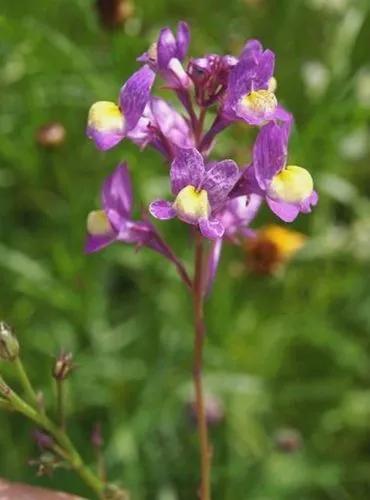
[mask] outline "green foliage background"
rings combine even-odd
[[[226,248],[213,295],[207,304],[208,332],[205,360],[207,389],[223,401],[226,419],[210,432],[215,449],[213,476],[214,500],[368,500],[370,487],[370,399],[369,344],[370,322],[370,188],[369,115],[369,64],[370,17],[368,1],[270,0],[193,1],[163,0],[137,2],[135,17],[125,27],[111,34],[101,29],[91,0],[2,1],[0,16],[0,316],[14,326],[21,341],[24,359],[36,385],[44,390],[49,406],[53,410],[53,386],[49,376],[53,358],[60,348],[73,351],[79,367],[69,385],[70,432],[88,461],[94,461],[88,438],[95,421],[103,422],[109,473],[133,491],[133,499],[162,500],[193,499],[197,485],[197,437],[184,409],[191,394],[192,325],[190,303],[173,269],[156,255],[117,245],[89,258],[82,253],[87,212],[97,206],[101,181],[120,159],[129,160],[135,184],[137,207],[169,189],[161,160],[153,151],[141,153],[127,143],[106,154],[98,153],[84,135],[87,108],[97,99],[115,99],[120,85],[137,66],[135,59],[148,46],[161,26],[188,19],[193,31],[191,53],[237,52],[246,38],[257,37],[277,53],[278,97],[297,119],[289,158],[312,171],[321,199],[312,216],[302,216],[293,226],[311,237],[304,251],[279,276],[260,278],[247,271],[241,249]],[[38,452],[30,440],[31,425],[16,415],[0,414],[0,476],[89,495],[77,478],[61,470],[51,478],[37,478],[26,462]],[[235,156],[241,164],[248,161],[251,132],[237,126],[218,144],[217,156]],[[34,141],[38,126],[53,120],[61,121],[67,129],[67,142],[57,151],[44,151]],[[319,61],[327,68],[328,86],[319,94],[302,76],[302,68],[310,61]],[[304,445],[294,453],[284,453],[275,446],[275,433],[286,427],[299,430]],[[189,263],[191,258],[185,227],[173,222],[161,226],[173,244]],[[12,381],[12,368],[1,362],[0,371]],[[256,224],[274,219],[266,210]]]

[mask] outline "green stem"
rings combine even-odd
[[[28,399],[30,403],[34,404],[38,409],[39,405],[39,400],[35,391],[32,386],[22,362],[19,356],[14,360],[14,365],[16,369],[18,377]]]
[[[61,430],[65,430],[65,417],[64,396],[64,380],[57,379],[56,381],[57,401],[57,412],[59,424]]]
[[[27,417],[49,433],[56,441],[63,451],[62,455],[81,478],[96,494],[98,498],[102,498],[104,487],[103,482],[97,477],[93,473],[84,463],[81,457],[75,448],[67,434],[50,420],[46,415],[33,408],[21,398],[9,387],[0,375],[0,394],[11,406],[15,410]],[[30,386],[33,395],[35,394],[31,385]],[[29,382],[27,375],[25,379]],[[25,373],[24,368],[21,372]]]
[[[194,344],[194,358],[193,375],[195,391],[195,400],[200,449],[200,463],[201,475],[200,500],[211,500],[211,495],[210,481],[211,475],[211,450],[208,439],[208,431],[206,417],[202,378],[203,350],[205,330],[203,304],[204,298],[204,255],[202,238],[200,234],[196,234],[195,246],[195,270],[193,296],[195,335]]]

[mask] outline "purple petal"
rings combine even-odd
[[[310,213],[312,209],[312,207],[317,205],[318,201],[318,195],[316,191],[313,191],[311,195],[305,200],[302,201],[300,205],[300,211],[304,213]]]
[[[160,31],[160,34],[158,39],[157,50],[158,66],[161,71],[166,70],[169,62],[172,58],[177,56],[177,42],[172,32],[169,28],[165,28]]]
[[[298,215],[300,211],[299,207],[297,205],[291,204],[284,202],[276,201],[266,196],[266,201],[270,209],[281,219],[285,222],[291,222],[295,220]]]
[[[166,139],[180,148],[192,148],[194,141],[188,124],[184,117],[173,108],[165,101],[159,98],[153,98],[151,101],[151,108],[154,120],[163,135]]]
[[[258,62],[258,69],[256,69],[256,74],[253,80],[253,90],[267,88],[269,80],[273,76],[274,72],[275,60],[275,54],[271,50],[267,49],[261,55]]]
[[[238,233],[244,233],[247,227],[255,217],[262,203],[262,197],[255,194],[247,196],[241,196],[229,200],[221,214],[221,220],[225,228],[225,235],[231,238]]]
[[[165,200],[157,200],[153,202],[152,202],[149,207],[149,211],[153,217],[158,218],[156,219],[166,220],[174,218],[176,216],[176,212],[171,203]]]
[[[230,72],[228,82],[228,89],[224,106],[224,112],[234,118],[236,117],[235,108],[240,99],[251,91],[256,90],[267,89],[269,80],[273,75],[275,58],[274,54],[269,49],[262,52],[262,48],[259,42],[255,40],[251,40],[246,46],[240,58],[238,63],[234,66]]]
[[[170,172],[172,193],[176,195],[186,186],[191,185],[197,188],[201,183],[205,170],[203,156],[194,148],[192,149],[179,149],[175,158],[172,163]]]
[[[192,82],[179,59],[175,58],[171,58],[168,64],[167,70],[165,76],[166,82],[169,88],[177,89],[178,90],[184,89],[188,89],[192,86]]]
[[[155,77],[155,73],[151,70],[149,66],[145,65],[130,77],[122,88],[120,94],[120,104],[125,121],[126,132],[132,130],[137,124],[144,111],[145,107],[149,100],[151,90]]]
[[[177,56],[180,61],[183,61],[188,51],[189,46],[190,42],[190,33],[188,25],[186,22],[182,21],[178,23],[177,38]]]
[[[210,253],[208,259],[208,267],[207,282],[206,287],[207,293],[210,293],[217,271],[220,260],[223,242],[222,237],[214,241],[212,245]]]
[[[131,181],[127,165],[126,163],[123,163],[118,165],[118,166],[109,177],[105,180],[102,190],[102,206],[106,212],[113,211],[117,212],[122,217],[126,218],[130,216],[133,200]]]
[[[210,204],[213,209],[220,207],[226,199],[229,193],[235,185],[240,175],[239,169],[235,162],[231,160],[224,160],[219,162],[215,162],[207,171],[204,179],[202,182],[202,187],[207,191]]]
[[[294,120],[293,119],[293,115],[289,112],[282,106],[278,105],[276,109],[274,114],[274,118],[275,120],[279,120],[283,122],[288,122],[289,126],[288,136],[290,134],[290,130]]]
[[[109,150],[115,146],[124,138],[124,134],[119,132],[115,132],[109,131],[99,130],[95,128],[88,126],[86,130],[86,134],[88,138],[94,141],[97,148],[103,151]]]
[[[201,232],[203,236],[209,239],[215,240],[216,239],[222,238],[225,230],[220,220],[216,219],[208,219],[204,218],[199,220],[199,227]]]
[[[238,181],[232,191],[230,195],[233,198],[241,196],[246,195],[256,194],[260,196],[264,196],[264,190],[261,189],[256,179],[255,169],[253,165],[249,165],[245,167]]]
[[[241,57],[250,57],[255,53],[259,54],[263,52],[263,47],[261,43],[256,39],[252,39],[247,41],[244,47],[242,52]]]
[[[261,129],[257,137],[253,150],[253,165],[257,181],[260,187],[265,190],[270,183],[272,178],[284,167],[287,156],[288,134],[290,125],[286,124],[280,125],[270,122]]]
[[[85,246],[85,251],[87,254],[96,252],[102,249],[115,241],[116,241],[116,235],[117,234],[113,233],[112,234],[100,236],[94,235],[87,235]]]

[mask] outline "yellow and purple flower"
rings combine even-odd
[[[171,165],[170,175],[172,192],[175,197],[174,203],[164,200],[158,200],[151,203],[149,209],[150,213],[155,217],[162,220],[171,219],[177,216],[181,220],[187,223],[198,226],[204,237],[211,239],[222,238],[225,229],[218,215],[226,202],[229,194],[239,178],[239,168],[233,160],[225,160],[218,162],[213,162],[205,165],[202,155],[195,149],[180,149]]]
[[[107,150],[115,146],[136,127],[150,98],[151,89],[155,78],[155,73],[146,65],[131,76],[120,90],[119,105],[110,101],[99,101],[93,104],[89,110],[87,128],[87,136],[94,141],[97,147],[102,150]]]
[[[309,172],[300,166],[292,165],[287,165],[287,150],[291,125],[291,121],[279,124],[271,122],[261,128],[256,140],[253,150],[253,163],[246,168],[232,195],[246,195],[255,194],[264,197],[269,207],[278,217],[286,222],[292,222],[300,212],[307,213],[311,212],[311,207],[316,205],[319,197],[313,187],[313,180]]]
[[[126,163],[118,165],[111,175],[104,182],[101,195],[102,208],[89,213],[87,219],[87,239],[85,249],[87,253],[90,253],[98,251],[114,242],[120,242],[129,244],[133,244],[138,247],[146,246],[160,253],[171,260],[173,260],[172,256],[166,246],[158,236],[153,225],[144,220],[136,221],[132,220],[132,209],[133,201],[131,181],[127,165]]]
[[[224,98],[222,108],[222,113],[225,119],[233,121],[236,120],[242,120],[248,123],[249,125],[260,126],[273,119],[286,120],[288,117],[286,112],[278,103],[275,95],[271,87],[271,82],[273,77],[275,62],[275,56],[273,52],[268,49],[264,50],[260,42],[256,40],[249,40],[246,44],[237,64],[230,71],[228,80],[227,89]]]

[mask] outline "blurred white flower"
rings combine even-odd
[[[359,104],[366,108],[370,108],[370,68],[368,67],[366,68],[362,68],[357,74],[355,80],[355,93]]]
[[[339,151],[341,155],[344,159],[351,160],[358,160],[364,157],[368,150],[368,143],[370,138],[368,133],[365,127],[355,130],[343,138],[339,145]]]
[[[342,12],[347,8],[349,3],[348,0],[307,0],[307,4],[313,8],[317,10],[325,10],[335,12]]]
[[[330,79],[330,72],[327,67],[323,65],[320,61],[306,61],[302,66],[301,72],[303,81],[305,85],[308,96],[314,98],[318,98],[324,94],[328,86]]]

